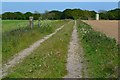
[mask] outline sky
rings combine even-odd
[[[119,2],[119,0],[0,0],[3,2]]]
[[[19,11],[24,13],[29,11],[30,12],[39,11],[37,12],[43,13],[47,10],[49,11],[53,10],[57,10],[62,11],[66,9],[72,9],[77,8],[85,10],[93,10],[97,12],[97,11],[102,10],[109,10],[113,9],[118,8],[118,2],[2,2],[2,12],[0,12],[0,13],[9,12],[15,12]]]

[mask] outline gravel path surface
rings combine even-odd
[[[68,53],[67,66],[66,65],[68,73],[64,78],[82,78],[82,73],[83,75],[82,71],[83,73],[83,69],[82,66],[83,68],[82,62],[82,58],[83,50],[81,46],[79,45],[79,41],[77,32],[76,27],[76,20],[75,23],[73,30],[72,36],[69,47]]]

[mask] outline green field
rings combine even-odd
[[[3,26],[3,31],[4,29],[8,31],[7,32],[3,32],[2,37],[2,45],[3,63],[5,63],[13,57],[11,56],[13,56],[23,49],[28,47],[36,41],[42,38],[46,35],[51,33],[55,31],[55,29],[59,27],[65,23],[69,22],[68,21],[64,22],[66,21],[48,21],[50,20],[46,21],[46,24],[43,20],[42,22],[42,26],[41,27],[37,27],[37,24],[35,24],[33,29],[31,29],[27,27],[22,27],[16,28],[18,26],[16,24],[16,27],[15,26],[16,22],[15,24],[14,22],[16,21],[11,22],[13,21],[5,21],[9,23],[9,24],[5,26]],[[14,28],[10,30],[9,31],[8,25],[12,25],[13,25],[13,24],[14,23],[14,24]],[[25,21],[20,22],[19,20],[19,23],[23,23]],[[2,24],[4,25],[4,23]]]
[[[26,27],[28,23],[28,20],[2,20],[2,32],[13,30],[13,29],[17,29],[21,27]]]
[[[29,23],[29,21],[27,20],[2,20],[2,32],[5,32],[10,31],[16,29],[22,28],[23,27],[27,27]],[[53,21],[49,20],[43,20],[42,19],[41,24],[48,23],[48,24]],[[34,21],[34,25],[37,25],[37,22],[39,21],[35,20]],[[53,20],[56,21],[58,20]]]

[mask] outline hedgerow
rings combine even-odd
[[[118,75],[118,70],[117,72],[118,68],[118,46],[116,40],[108,37],[104,34],[100,32],[96,31],[95,31],[91,28],[92,27],[83,22],[78,22],[80,23],[78,27],[79,36],[84,50],[84,56],[86,60],[87,68],[88,66],[87,70],[89,77],[98,78],[102,78],[100,77],[104,78],[107,77],[105,78],[112,77],[117,77]]]

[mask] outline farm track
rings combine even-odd
[[[73,28],[73,31],[70,43],[68,53],[67,65],[66,65],[68,73],[64,78],[82,78],[83,77],[82,75],[83,73],[82,74],[83,70],[83,66],[82,68],[83,64],[82,62],[81,64],[82,60],[83,50],[81,46],[80,47],[79,42],[76,26],[76,22],[75,20],[75,24]]]
[[[2,70],[2,74],[0,74],[0,78],[1,78],[7,75],[8,73],[7,72],[9,68],[14,66],[19,63],[23,61],[22,60],[26,57],[31,54],[32,51],[36,49],[36,48],[40,46],[41,42],[42,43],[54,35],[63,28],[65,24],[63,25],[59,28],[54,31],[56,32],[53,32],[53,33],[46,36],[44,38],[37,41],[28,48],[25,49],[21,51],[16,55],[15,55],[13,59],[6,64],[3,65],[3,69],[0,70],[1,72]],[[71,21],[68,22],[68,23],[69,24]]]

